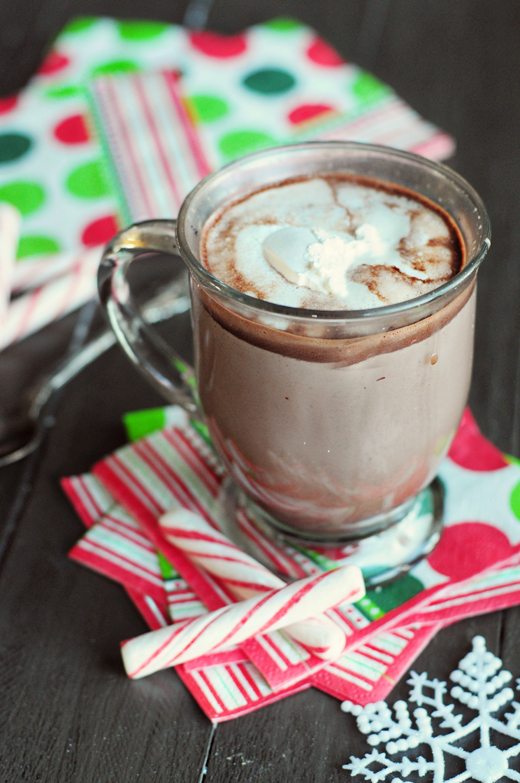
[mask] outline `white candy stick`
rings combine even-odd
[[[122,656],[125,669],[130,678],[140,678],[158,671],[240,643],[254,636],[276,630],[318,614],[340,604],[356,601],[364,595],[364,585],[361,571],[354,566],[340,568],[301,580],[244,601],[230,605],[186,623],[166,627],[129,640],[122,645]]]
[[[41,286],[66,274],[79,274],[82,267],[95,268],[100,260],[100,248],[90,249],[83,248],[75,251],[60,252],[55,254],[25,259],[15,265],[13,272],[11,291],[18,294]]]
[[[51,322],[65,316],[97,295],[96,274],[101,252],[99,248],[95,250],[86,250],[83,263],[62,276],[19,297],[9,307],[0,332],[0,350],[12,343],[16,342],[37,331]]]
[[[177,509],[162,516],[158,522],[165,538],[180,549],[194,562],[206,571],[217,577],[225,586],[232,595],[240,599],[246,599],[284,586],[285,582],[235,544],[196,513],[183,509]],[[322,615],[285,627],[284,631],[318,657],[329,659],[337,658],[346,647],[346,634],[332,619]]]
[[[14,265],[19,235],[20,221],[20,216],[17,210],[13,208],[10,204],[0,203],[0,317],[3,317],[8,307],[9,303]]]

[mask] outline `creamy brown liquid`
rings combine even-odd
[[[199,393],[211,435],[233,478],[253,499],[288,527],[309,535],[359,535],[374,516],[390,511],[414,495],[431,480],[456,430],[467,397],[471,375],[475,298],[473,283],[438,311],[414,324],[376,334],[348,338],[318,324],[278,329],[259,313],[239,313],[195,285],[193,311]],[[461,235],[446,214],[445,219],[452,228],[453,275],[465,264]],[[202,248],[202,256],[208,258],[207,248]]]

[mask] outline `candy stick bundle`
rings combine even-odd
[[[519,467],[483,438],[468,410],[440,472],[447,496],[444,536],[427,562],[416,565],[411,573],[389,586],[372,590],[359,600],[330,609],[319,617],[335,621],[346,636],[345,651],[336,659],[320,659],[283,630],[271,631],[177,666],[175,670],[211,721],[232,719],[310,686],[339,698],[364,704],[387,696],[392,687],[439,628],[453,620],[517,604],[520,593]],[[125,421],[133,439],[142,439],[99,462],[92,474],[67,479],[63,485],[88,530],[70,553],[75,560],[122,584],[151,629],[156,629],[204,615],[233,600],[249,597],[252,586],[263,590],[262,596],[275,585],[260,566],[220,535],[224,526],[219,501],[223,473],[206,441],[177,406],[126,415]],[[287,579],[301,579],[347,563],[332,562],[322,553],[286,547],[264,537],[251,519],[247,530],[237,517],[237,525],[256,551],[261,543],[262,559],[275,573],[287,573]]]
[[[49,323],[63,317],[96,296],[96,274],[100,253],[99,249],[93,249],[80,254],[67,272],[30,290],[11,301],[6,311],[0,339],[0,350],[30,335]]]
[[[160,525],[164,535],[171,543],[182,549],[189,558],[218,579],[236,598],[243,599],[261,594],[272,589],[278,589],[284,586],[283,580],[242,550],[220,532],[211,526],[199,515],[186,510],[177,510],[161,517]],[[286,627],[286,633],[316,655],[323,658],[335,658],[344,650],[346,643],[346,633],[331,619],[323,615]]]
[[[215,651],[220,651],[258,635],[301,622],[334,606],[359,600],[364,594],[364,583],[360,570],[356,567],[344,567],[301,580],[235,604],[222,608],[191,621],[147,633],[123,644],[122,651],[123,661],[128,675],[132,678],[140,678],[164,668],[177,665]]]

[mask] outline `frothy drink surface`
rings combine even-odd
[[[401,327],[349,337],[324,323],[308,318],[304,327],[295,319],[279,328],[262,311],[247,313],[196,284],[193,299],[196,369],[200,397],[211,436],[236,483],[283,524],[310,535],[353,536],[366,529],[366,521],[405,503],[431,480],[455,433],[467,397],[471,373],[475,297],[472,283],[417,321]],[[435,288],[454,276],[465,264],[464,245],[459,230],[448,215],[418,194],[374,180],[327,175],[289,180],[251,193],[214,214],[203,229],[201,248],[202,261],[213,274],[236,289],[262,299],[291,306],[330,309],[356,309],[381,306],[410,299]]]
[[[283,181],[256,191],[228,205],[206,224],[202,240],[202,261],[209,271],[235,289],[267,301],[290,306],[321,309],[365,309],[401,302],[433,290],[454,276],[463,264],[463,244],[459,232],[451,218],[433,203],[413,192],[373,179],[327,174]]]

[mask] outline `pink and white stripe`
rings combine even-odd
[[[163,600],[165,591],[156,551],[133,517],[119,505],[114,505],[88,531],[72,549],[69,554],[71,558],[138,592],[148,594]]]
[[[239,717],[309,688],[311,683],[305,680],[284,690],[275,692],[270,689],[265,680],[254,665],[248,661],[225,665],[215,665],[201,669],[189,669],[189,665],[177,667],[176,671],[203,711],[212,721],[218,723]]]
[[[348,652],[339,659],[315,674],[312,679],[313,685],[339,699],[347,698],[357,704],[365,704],[385,698],[421,651],[438,631],[439,625],[395,630],[391,632],[383,632],[373,637],[370,642]],[[345,697],[345,693],[351,694]]]
[[[62,479],[61,486],[84,524],[88,528],[92,527],[96,522],[100,521],[103,515],[116,505],[113,497],[96,477],[90,474],[83,474]]]
[[[366,109],[363,113],[355,117],[347,115],[333,118],[320,122],[310,123],[304,131],[295,135],[294,140],[312,139],[327,140],[345,140],[386,145],[417,153],[435,160],[442,160],[452,155],[455,150],[455,139],[427,121],[397,96],[390,96],[375,107]]]
[[[186,582],[184,579],[179,577],[165,581],[165,587],[167,595],[168,607],[169,616],[174,623],[193,619],[206,613],[207,609],[197,595]]]
[[[185,196],[210,170],[205,154],[179,91],[174,73],[169,71],[158,73],[140,73],[118,78],[108,76],[96,79],[92,86],[92,97],[99,130],[109,151],[121,197],[126,204],[127,221],[157,218],[169,218],[175,216]]]
[[[187,623],[151,632],[126,642],[122,646],[123,663],[129,678],[139,678],[212,652],[222,650],[256,636],[296,623],[320,613],[340,603],[355,601],[364,595],[364,584],[360,569],[351,566],[338,569],[289,584],[280,589],[228,606]]]

